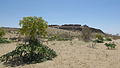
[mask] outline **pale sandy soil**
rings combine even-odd
[[[55,50],[58,56],[52,60],[46,61],[41,63],[25,65],[23,67],[22,65],[20,66],[14,67],[17,68],[120,68],[120,40],[116,40],[115,43],[116,41],[117,46],[115,50],[107,50],[105,46],[102,44],[101,43],[96,45],[96,48],[90,48],[90,47],[92,43],[90,42],[91,43],[87,43],[80,41],[79,41],[76,39],[72,41],[73,45],[71,45],[70,41],[55,41],[49,42],[48,46],[54,50]],[[0,56],[11,51],[11,50],[15,49],[16,45],[16,43],[12,43],[8,44],[0,44]],[[0,64],[0,68],[13,68],[9,66],[7,67],[1,63]],[[53,45],[54,44],[56,45]]]

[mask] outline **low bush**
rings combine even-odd
[[[97,38],[96,41],[98,43],[104,43],[103,35],[99,34],[97,34],[96,37]]]
[[[95,41],[98,43],[104,43],[104,40],[96,39]]]
[[[4,30],[0,28],[0,43],[10,43],[9,39],[8,41],[7,38],[3,38],[3,37],[6,33],[5,30]]]
[[[108,49],[115,49],[116,45],[114,42],[112,43],[105,43],[105,45],[107,48]]]
[[[20,62],[29,63],[27,64],[31,63],[35,63],[42,62],[47,60],[51,60],[53,58],[57,56],[55,51],[54,51],[48,47],[38,42],[34,41],[35,44],[30,44],[24,45],[26,44],[21,44],[17,45],[16,49],[11,52],[8,53],[0,57],[0,59],[3,63],[3,61],[9,62],[7,61],[14,61],[15,58],[19,59]]]
[[[0,38],[0,43],[10,43],[11,41],[5,38]]]
[[[112,39],[110,38],[106,38],[106,41],[112,41]]]

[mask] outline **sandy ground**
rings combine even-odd
[[[25,65],[23,67],[22,65],[20,66],[14,67],[17,68],[120,68],[120,48],[119,44],[120,40],[116,40],[115,43],[116,41],[117,46],[115,50],[107,50],[105,46],[103,45],[105,44],[99,43],[101,44],[97,44],[95,48],[93,48],[89,47],[93,44],[91,42],[87,43],[80,41],[79,41],[76,39],[72,41],[72,45],[70,41],[55,41],[49,42],[48,46],[54,50],[55,50],[58,56],[52,60],[46,61],[41,63]],[[11,50],[15,49],[16,45],[16,43],[12,43],[8,44],[0,44],[0,56],[11,51]],[[0,64],[0,68],[13,68],[9,66],[7,67],[1,63]]]

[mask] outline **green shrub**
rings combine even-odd
[[[92,34],[90,29],[86,27],[87,28],[83,28],[82,31],[82,38],[84,41],[88,41],[91,40],[91,36]]]
[[[5,61],[7,62],[8,61],[10,62],[15,60],[18,59],[16,62],[32,63],[43,62],[41,61],[49,60],[55,57],[56,56],[57,56],[55,52],[53,50],[42,44],[40,42],[37,37],[39,34],[41,37],[45,37],[47,34],[46,30],[48,26],[46,21],[41,18],[43,17],[38,17],[34,16],[36,17],[23,17],[23,19],[22,21],[21,19],[19,24],[22,28],[21,27],[19,31],[22,35],[26,35],[24,36],[29,37],[29,41],[28,39],[29,44],[21,44],[16,47],[16,49],[11,52],[8,53],[0,57],[0,60],[4,62]]]
[[[112,41],[112,39],[110,38],[106,38],[106,41]]]
[[[96,42],[99,43],[104,43],[103,35],[99,34],[97,34],[96,37],[97,38]]]
[[[112,43],[105,43],[105,46],[109,49],[115,49],[116,45],[114,42]]]
[[[39,34],[41,37],[45,37],[47,35],[47,31],[45,30],[48,28],[48,24],[47,26],[48,22],[46,22],[46,21],[41,18],[43,17],[39,17],[33,16],[35,17],[23,17],[23,20],[20,20],[20,21],[19,25],[23,28],[19,28],[21,29],[19,30],[21,34],[29,37],[32,39],[35,39]]]
[[[4,38],[1,38],[0,41],[0,43],[10,43],[11,41]]]
[[[97,39],[104,40],[103,37],[103,35],[99,34],[97,34],[96,37]]]
[[[35,41],[36,43],[36,45],[31,44],[33,45],[31,45],[27,44],[29,45],[21,44],[17,45],[16,49],[11,52],[8,53],[0,57],[1,61],[3,62],[4,61],[8,62],[9,61],[14,61],[15,58],[18,58],[16,59],[20,61],[18,62],[23,62],[28,64],[31,63],[35,63],[42,62],[47,60],[51,60],[53,58],[57,56],[55,52],[56,51],[54,51],[48,47],[42,44],[40,44],[40,43]]]

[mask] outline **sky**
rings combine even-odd
[[[54,25],[71,24],[78,24],[85,25],[85,24],[91,27],[103,30],[106,33],[115,34],[119,33],[120,35],[120,0],[0,0],[0,27],[19,27],[19,20],[22,20],[22,17],[33,16],[43,17],[43,19],[47,21],[49,25],[50,24]]]

